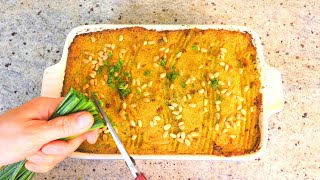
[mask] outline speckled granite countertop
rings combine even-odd
[[[137,165],[151,179],[320,179],[320,173],[320,79],[320,4],[318,0],[302,1],[290,0],[239,0],[211,1],[201,0],[188,3],[182,0],[172,1],[156,0],[137,1],[133,0],[127,1],[74,1],[49,3],[49,1],[13,0],[4,1],[0,0],[0,77],[1,81],[0,96],[0,113],[13,108],[39,95],[43,71],[47,67],[57,63],[61,57],[64,43],[67,33],[73,28],[79,25],[101,23],[162,24],[221,24],[244,25],[252,28],[258,33],[263,42],[265,58],[270,65],[277,68],[282,72],[285,96],[285,110],[269,119],[269,134],[268,145],[263,157],[252,161],[244,162],[186,161],[173,161],[155,160],[137,161]],[[103,179],[130,179],[131,175],[123,161],[114,161],[100,160],[95,161],[71,159],[67,159],[52,171],[48,173],[39,175],[36,179]]]

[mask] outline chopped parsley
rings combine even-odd
[[[144,72],[144,76],[149,76],[151,74],[151,70],[147,70]]]
[[[218,83],[219,79],[218,78],[214,78],[210,80],[211,82],[211,86],[213,89],[217,89],[218,87]]]
[[[159,63],[161,65],[159,66],[165,67],[167,62],[168,61],[164,58],[162,58]]]

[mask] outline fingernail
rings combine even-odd
[[[91,123],[90,118],[91,118],[90,114],[84,113],[80,114],[77,118],[77,124],[80,129],[89,128],[88,125],[89,127]]]

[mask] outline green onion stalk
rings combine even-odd
[[[87,111],[91,113],[94,118],[94,123],[88,131],[90,131],[104,127],[105,125],[104,121],[101,118],[98,110],[94,103],[85,95],[75,89],[71,88],[61,104],[58,107],[49,119],[50,120],[60,116],[64,116],[81,111]],[[25,167],[26,160],[22,160],[22,161],[7,165],[0,168],[0,180],[29,180],[33,179],[36,173],[28,170]],[[77,137],[73,136],[72,137],[68,137],[60,139],[65,141]]]

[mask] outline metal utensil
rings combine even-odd
[[[99,102],[93,94],[92,95],[92,99],[93,99],[95,104],[98,108],[103,117],[104,120],[115,142],[121,154],[130,170],[136,180],[147,180],[143,173],[139,172],[138,171],[135,166],[134,159],[128,154],[120,140],[112,126],[108,118],[104,112]]]

